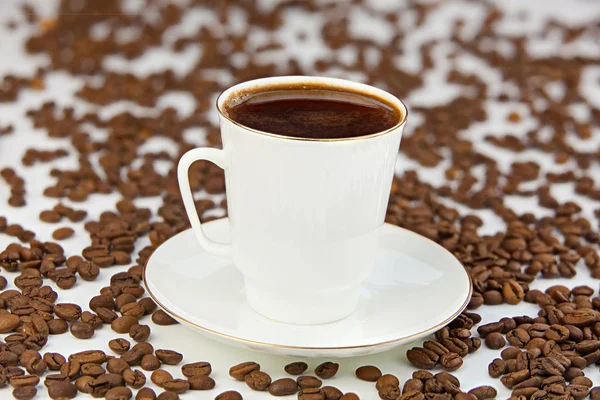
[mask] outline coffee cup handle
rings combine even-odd
[[[222,150],[211,148],[198,148],[187,151],[181,158],[178,164],[178,181],[184,205],[192,228],[199,242],[206,251],[215,255],[224,256],[231,256],[232,252],[232,244],[219,243],[212,240],[207,237],[203,229],[198,215],[196,211],[195,204],[188,178],[189,169],[193,162],[200,160],[206,160],[212,162],[224,170],[226,169],[226,153]]]

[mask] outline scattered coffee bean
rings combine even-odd
[[[343,394],[338,388],[330,386],[325,386],[321,388],[321,392],[322,392],[324,396],[324,400],[339,400],[342,396]]]
[[[154,391],[150,388],[145,387],[139,390],[136,395],[135,400],[156,400],[156,395]]]
[[[132,397],[132,393],[131,389],[128,388],[123,386],[118,386],[110,389],[109,389],[105,395],[105,399],[108,400],[128,400]]]
[[[76,397],[77,393],[77,389],[73,383],[66,381],[55,381],[52,385],[48,386],[48,394],[51,399],[72,399]]]
[[[217,395],[214,400],[243,400],[242,396],[239,392],[231,390],[232,391],[227,391]]]
[[[169,381],[173,379],[172,375],[167,371],[161,369],[154,371],[151,375],[151,381],[156,385],[160,387],[167,381]]]
[[[162,310],[156,310],[152,315],[152,320],[155,324],[164,326],[167,325],[171,325],[178,324],[178,322]]]
[[[374,366],[362,366],[357,369],[355,373],[359,379],[371,382],[375,382],[383,375],[380,369]]]
[[[322,386],[322,381],[319,379],[315,377],[311,376],[301,376],[296,379],[296,381],[298,385],[301,389],[318,388]]]
[[[52,234],[53,239],[58,240],[64,240],[70,238],[74,235],[74,231],[72,228],[64,227],[63,228],[59,228],[55,230]]]
[[[305,388],[307,389],[302,389],[298,394],[298,400],[324,400],[324,395],[321,389],[319,388]]]
[[[254,390],[259,391],[263,391],[267,389],[271,383],[271,377],[263,371],[257,371],[253,371],[246,375],[245,374],[244,380],[248,387]]]
[[[485,341],[486,346],[491,349],[499,349],[503,347],[504,347],[506,342],[504,338],[501,334],[497,332],[493,332],[486,336]]]
[[[400,383],[397,377],[393,375],[389,374],[385,374],[380,377],[376,382],[376,389],[379,390],[383,387],[386,386],[392,386],[399,387]]]
[[[94,336],[94,327],[88,323],[82,322],[73,322],[70,327],[71,334],[75,337],[79,339],[88,339]]]
[[[32,386],[25,386],[21,387],[18,387],[14,389],[12,393],[13,397],[17,400],[29,400],[33,399],[36,395],[37,391],[36,387]]]
[[[245,362],[231,367],[229,371],[229,375],[235,379],[240,381],[244,381],[246,375],[254,371],[260,371],[260,365],[254,362]]]
[[[157,399],[160,400],[179,400],[180,398],[177,393],[173,392],[172,392],[167,391],[160,393]]]
[[[324,379],[329,379],[336,375],[338,371],[339,367],[339,364],[331,362],[324,362],[316,367],[315,372],[315,373],[319,378]]]
[[[304,362],[294,362],[287,364],[284,368],[285,372],[286,372],[291,375],[300,375],[304,373],[308,368],[308,365]]]
[[[146,377],[142,372],[138,370],[127,369],[122,372],[123,379],[127,385],[135,389],[138,389],[142,387],[146,384]]]
[[[183,359],[183,355],[179,353],[172,350],[167,350],[159,349],[155,351],[156,357],[163,363],[169,365],[176,365],[180,363]]]
[[[127,351],[128,351],[130,347],[130,343],[126,339],[118,338],[117,339],[113,339],[109,341],[108,345],[111,350],[120,355],[121,355]]]
[[[188,378],[188,382],[190,386],[190,390],[209,390],[214,388],[216,384],[214,380],[210,377],[206,375],[195,375]],[[270,389],[273,384],[268,388]]]
[[[152,371],[156,370],[160,368],[162,363],[161,362],[155,355],[150,354],[147,354],[143,355],[140,361],[140,367],[146,371]]]
[[[190,363],[186,364],[181,367],[182,374],[186,377],[190,378],[190,377],[198,375],[210,375],[212,371],[211,363],[201,361],[201,362]]]

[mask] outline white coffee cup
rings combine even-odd
[[[339,79],[301,76],[288,76],[253,80],[239,84],[223,92],[217,100],[223,146],[223,150],[212,148],[198,148],[188,151],[179,161],[178,178],[183,200],[193,230],[204,250],[218,256],[230,257],[244,276],[247,301],[255,311],[277,321],[299,324],[315,324],[331,322],[349,316],[357,306],[361,284],[372,271],[378,244],[379,229],[383,225],[401,137],[407,114],[405,105],[394,96],[382,90],[367,85]],[[271,86],[295,85],[322,85],[337,90],[363,94],[380,99],[397,109],[401,116],[397,125],[383,132],[364,136],[339,139],[312,139],[281,136],[246,127],[230,119],[224,111],[224,106],[243,91],[268,91]],[[209,160],[225,170],[228,212],[232,239],[230,244],[216,243],[205,235],[196,211],[188,179],[189,166],[196,160]]]

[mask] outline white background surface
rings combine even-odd
[[[44,91],[23,90],[17,102],[0,104],[0,125],[13,124],[16,132],[0,138],[0,168],[7,166],[18,167],[18,172],[26,181],[28,207],[12,208],[7,205],[9,189],[4,182],[0,181],[0,215],[35,231],[41,240],[49,240],[56,225],[38,221],[39,212],[56,204],[56,200],[44,198],[41,192],[54,181],[47,175],[52,167],[66,168],[75,167],[75,153],[54,163],[23,167],[20,160],[26,148],[50,149],[70,146],[67,139],[48,139],[44,131],[34,129],[25,115],[27,108],[36,108],[45,101],[54,99],[60,106],[73,104],[79,112],[95,107],[73,98],[73,94],[84,82],[61,72],[49,74]],[[155,348],[168,348],[184,353],[184,362],[210,361],[218,388],[209,392],[187,392],[183,399],[212,399],[216,394],[229,389],[239,390],[246,399],[267,399],[269,394],[253,392],[242,383],[232,380],[227,373],[229,367],[241,361],[255,360],[275,379],[286,376],[281,368],[292,359],[239,350],[205,339],[181,326],[157,327],[147,317],[142,321],[152,327],[151,342]],[[597,21],[600,16],[600,1],[523,1],[497,1],[512,17],[499,25],[506,32],[536,32],[548,16],[568,22]],[[521,123],[507,125],[504,120],[508,112],[526,110],[518,104],[487,102],[489,117],[486,122],[474,125],[463,135],[476,141],[476,146],[499,159],[501,168],[506,168],[517,158],[522,161],[534,160],[542,163],[544,172],[577,167],[573,164],[556,167],[549,156],[535,151],[527,151],[516,156],[479,140],[486,134],[511,132],[519,135],[536,126],[535,120],[524,118]],[[407,68],[419,68],[418,48],[421,42],[431,39],[447,37],[453,20],[460,16],[467,21],[467,30],[476,28],[480,24],[483,8],[472,2],[448,1],[432,14],[423,27],[407,35],[404,41],[405,52],[399,62]],[[380,355],[360,358],[339,360],[341,367],[337,376],[324,384],[333,385],[344,391],[354,391],[364,399],[377,399],[373,384],[357,380],[354,376],[355,367],[367,364],[377,365],[385,373],[394,373],[404,382],[415,369],[406,362],[405,347]],[[35,28],[20,24],[16,31],[7,31],[4,22],[0,22],[0,76],[7,73],[32,74],[37,66],[46,64],[46,57],[26,55],[23,49],[23,41]],[[201,53],[201,49],[190,48],[179,55],[173,55],[165,50],[154,50],[137,61],[126,61],[117,57],[110,57],[106,66],[121,71],[128,70],[143,74],[171,67],[183,72],[190,68]],[[406,99],[409,105],[444,103],[458,94],[457,88],[445,82],[444,74],[449,67],[442,60],[452,46],[442,44],[435,49],[436,70],[425,77],[425,85]],[[483,384],[491,384],[499,390],[499,398],[507,398],[509,392],[487,374],[487,366],[500,352],[483,349],[466,357],[464,366],[455,373],[465,390]],[[292,41],[295,36],[290,31],[305,31],[309,34],[307,42],[293,51],[303,53],[300,62],[306,62],[325,51],[318,37],[318,21],[309,22],[302,14],[288,16],[281,38]],[[88,340],[76,340],[69,334],[52,336],[43,351],[55,351],[67,354],[86,349],[99,348],[108,352],[107,341],[118,336],[107,325]],[[544,55],[559,51],[562,55],[598,54],[598,38],[581,39],[561,50],[556,44],[557,37],[530,40],[530,51]],[[79,282],[73,290],[59,290],[59,302],[74,302],[84,305],[106,284],[111,275],[127,268],[115,267],[102,271],[96,282]],[[478,310],[486,323],[508,315],[536,315],[538,306],[522,304],[518,306],[483,307]],[[459,69],[479,74],[490,83],[492,93],[503,87],[499,74],[471,57],[460,60]],[[591,279],[584,265],[580,264],[575,279],[537,280],[531,288],[542,288],[559,283],[571,286],[586,284],[598,289],[598,281]],[[390,36],[385,22],[372,20],[368,30],[362,29],[365,15],[356,14],[351,17],[356,24],[355,34],[371,36],[383,41]],[[593,104],[600,105],[600,66],[587,69],[583,92]],[[436,168],[425,170],[414,162],[401,157],[397,165],[398,171],[416,167],[424,179],[434,182],[441,180],[448,161]],[[68,255],[78,254],[90,242],[82,224],[67,223],[77,231],[75,237],[62,243]],[[158,109],[173,105],[183,116],[192,110],[191,98],[184,94],[171,94],[160,100]],[[90,218],[95,218],[120,197],[94,195],[84,206]],[[213,21],[201,12],[190,12],[173,32],[194,32],[201,24]],[[544,215],[548,211],[537,207],[535,199],[510,198],[508,204],[518,211]],[[21,20],[17,0],[4,0],[0,6],[0,21]],[[156,111],[135,106],[128,102],[120,102],[101,109],[103,117],[127,109],[140,113],[151,113]],[[503,226],[501,220],[488,211],[480,214],[485,221],[484,233],[492,233]],[[571,184],[555,185],[553,195],[561,201],[576,198]],[[36,8],[43,14],[50,15],[55,1],[36,1]],[[596,126],[592,141],[574,144],[584,148],[597,147],[600,140],[600,132]],[[173,150],[172,144],[153,139],[146,147]],[[598,368],[594,366],[584,371],[596,384],[600,383]],[[585,217],[592,218],[592,210],[599,206],[583,199]],[[158,203],[155,199],[142,199],[135,203],[156,210]],[[407,127],[408,132],[420,122],[420,116],[412,112]],[[520,22],[516,17],[524,7],[532,12],[526,20]],[[410,25],[414,15],[408,12],[401,15],[401,21]],[[0,234],[0,248],[4,248],[12,239]],[[165,367],[176,376],[180,376],[179,367]],[[11,287],[15,274],[3,273]],[[599,176],[599,167],[595,164],[589,175]],[[283,58],[292,51],[287,49],[273,56]],[[45,387],[39,384],[40,398],[46,397]],[[395,1],[378,2],[376,7],[385,7]],[[324,360],[309,360],[311,369]],[[0,397],[9,396],[9,389],[0,389]],[[146,244],[146,240],[139,240],[138,249]],[[72,204],[76,208],[82,208],[82,204]],[[227,82],[228,76],[223,72],[223,79]],[[394,307],[416,306],[401,304]],[[356,79],[361,76],[343,76]]]

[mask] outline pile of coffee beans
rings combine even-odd
[[[499,358],[493,360],[488,367],[489,375],[500,379],[503,385],[512,390],[513,396],[540,399],[546,397],[567,396],[578,400],[586,398],[594,385],[592,380],[585,377],[584,369],[588,366],[600,363],[600,297],[592,297],[594,289],[588,286],[578,286],[571,289],[561,285],[550,286],[545,292],[534,290],[527,293],[526,301],[539,305],[540,311],[536,317],[523,316],[508,318],[479,326],[476,331],[485,339],[486,346],[493,349],[503,349]]]
[[[175,378],[160,366],[180,364],[183,356],[173,349],[152,349],[152,326],[178,323],[149,299],[140,283],[144,264],[160,244],[190,226],[178,190],[176,166],[181,155],[198,144],[188,136],[191,129],[202,129],[206,146],[221,147],[219,130],[211,116],[214,96],[236,82],[273,75],[333,75],[358,79],[389,91],[407,102],[412,116],[401,145],[401,156],[418,163],[419,169],[442,168],[445,179],[435,185],[413,169],[395,177],[385,221],[420,233],[448,249],[462,262],[473,281],[474,292],[468,310],[501,304],[536,303],[541,309],[537,316],[506,317],[482,326],[479,314],[465,312],[419,346],[407,350],[406,359],[418,369],[406,383],[372,365],[358,368],[356,377],[374,383],[380,399],[486,399],[496,397],[496,390],[486,385],[464,392],[453,375],[482,344],[500,353],[488,369],[517,399],[584,398],[600,399],[600,392],[585,375],[585,368],[600,361],[600,304],[593,285],[576,287],[554,286],[543,292],[529,288],[537,278],[572,278],[586,266],[591,278],[600,279],[599,226],[600,208],[591,211],[581,200],[600,200],[600,187],[594,174],[600,152],[591,142],[600,123],[600,108],[587,97],[587,68],[598,65],[600,51],[571,56],[573,45],[597,37],[597,25],[549,19],[540,31],[511,34],[498,27],[503,21],[527,25],[527,15],[508,14],[492,3],[479,3],[482,19],[473,30],[462,16],[454,21],[447,36],[417,44],[418,68],[403,68],[396,58],[414,49],[410,33],[424,30],[443,4],[414,0],[381,8],[376,1],[325,3],[311,0],[275,2],[269,11],[254,0],[239,2],[190,1],[188,5],[149,1],[142,11],[131,11],[119,0],[77,2],[60,0],[53,17],[42,19],[34,7],[24,3],[20,20],[4,21],[11,30],[29,24],[31,35],[24,44],[26,52],[45,55],[50,62],[28,76],[4,75],[0,84],[0,102],[10,104],[28,90],[44,91],[52,74],[61,71],[84,81],[73,99],[87,107],[77,107],[49,99],[30,107],[25,114],[35,128],[61,143],[53,149],[18,148],[21,165],[32,168],[72,155],[75,167],[52,169],[37,181],[46,197],[60,202],[50,209],[34,210],[41,223],[56,224],[51,240],[14,222],[11,208],[34,209],[32,185],[19,175],[17,165],[0,165],[0,175],[11,190],[0,218],[0,234],[20,240],[0,250],[0,331],[0,387],[9,384],[16,399],[32,399],[42,378],[51,398],[72,398],[81,392],[110,399],[137,399],[175,399],[186,390],[209,390],[215,387],[210,364],[203,361],[182,365],[182,378]],[[301,361],[284,366],[288,376],[273,380],[258,364],[250,362],[232,367],[231,375],[252,389],[279,396],[296,394],[301,400],[357,400],[358,396],[321,383],[337,374],[339,365],[326,361],[307,376],[308,365]],[[196,162],[190,170],[190,186],[200,196],[195,207],[203,222],[227,214],[223,171],[209,162]],[[107,68],[109,57],[120,56],[133,61],[159,47],[178,54],[202,46],[195,64],[183,73],[167,67],[145,75],[120,72]],[[42,351],[53,335],[66,334],[85,341],[105,326],[137,343],[117,337],[108,344],[118,358],[94,349],[67,357]],[[142,107],[156,107],[162,95],[184,91],[196,101],[187,117],[168,106],[147,114],[132,112],[102,113],[102,108],[125,99]],[[429,75],[442,65],[446,80],[458,90],[457,98],[434,105],[413,104],[412,94],[425,88]],[[107,283],[86,306],[58,301],[60,292],[102,277]],[[320,33],[299,29],[292,46],[278,34],[295,13],[309,18],[326,16]],[[353,14],[367,15],[390,29],[387,40],[355,36]],[[457,61],[462,56],[479,60],[498,73],[503,85],[492,84]],[[215,18],[194,30],[172,33],[192,9],[208,13]],[[81,221],[90,239],[86,246],[69,255],[57,241],[67,244]],[[93,213],[84,204],[91,196],[119,195],[121,200]],[[556,51],[533,56],[528,53],[529,43],[557,37]],[[503,117],[511,128],[498,135],[490,125],[490,107],[506,111]],[[166,138],[175,151],[148,151],[143,147],[154,138]],[[501,220],[493,234],[484,234],[483,209]],[[26,133],[2,121],[0,143]],[[304,52],[315,35],[328,50],[308,58]],[[532,198],[537,210],[510,208],[512,199]],[[242,400],[240,392],[229,390],[215,396],[220,400]],[[555,191],[568,186],[577,195],[564,202]],[[141,207],[138,199],[160,199],[157,209]],[[147,386],[144,370],[163,392],[158,395]],[[481,134],[467,133],[475,124],[491,129]],[[548,87],[560,82],[563,96],[555,96]],[[130,266],[107,279],[111,266]],[[538,156],[551,157],[553,169],[544,167]],[[123,30],[143,32],[123,42]],[[264,34],[260,44],[253,41],[256,31]],[[573,110],[584,108],[586,117],[580,119]],[[107,34],[98,36],[97,26],[107,27]],[[227,79],[218,78],[213,71],[226,71]],[[239,25],[238,14],[243,13],[246,24]],[[76,210],[64,203],[80,203]],[[425,370],[444,369],[435,375]]]
[[[445,327],[436,332],[435,336],[435,340],[428,340],[424,342],[422,347],[414,347],[407,351],[406,355],[409,362],[417,368],[426,369],[432,369],[438,365],[447,371],[454,371],[460,368],[463,364],[463,357],[470,353],[477,351],[481,346],[481,339],[477,337],[472,337],[471,328],[482,320],[479,314],[468,312],[463,312],[458,317]]]

